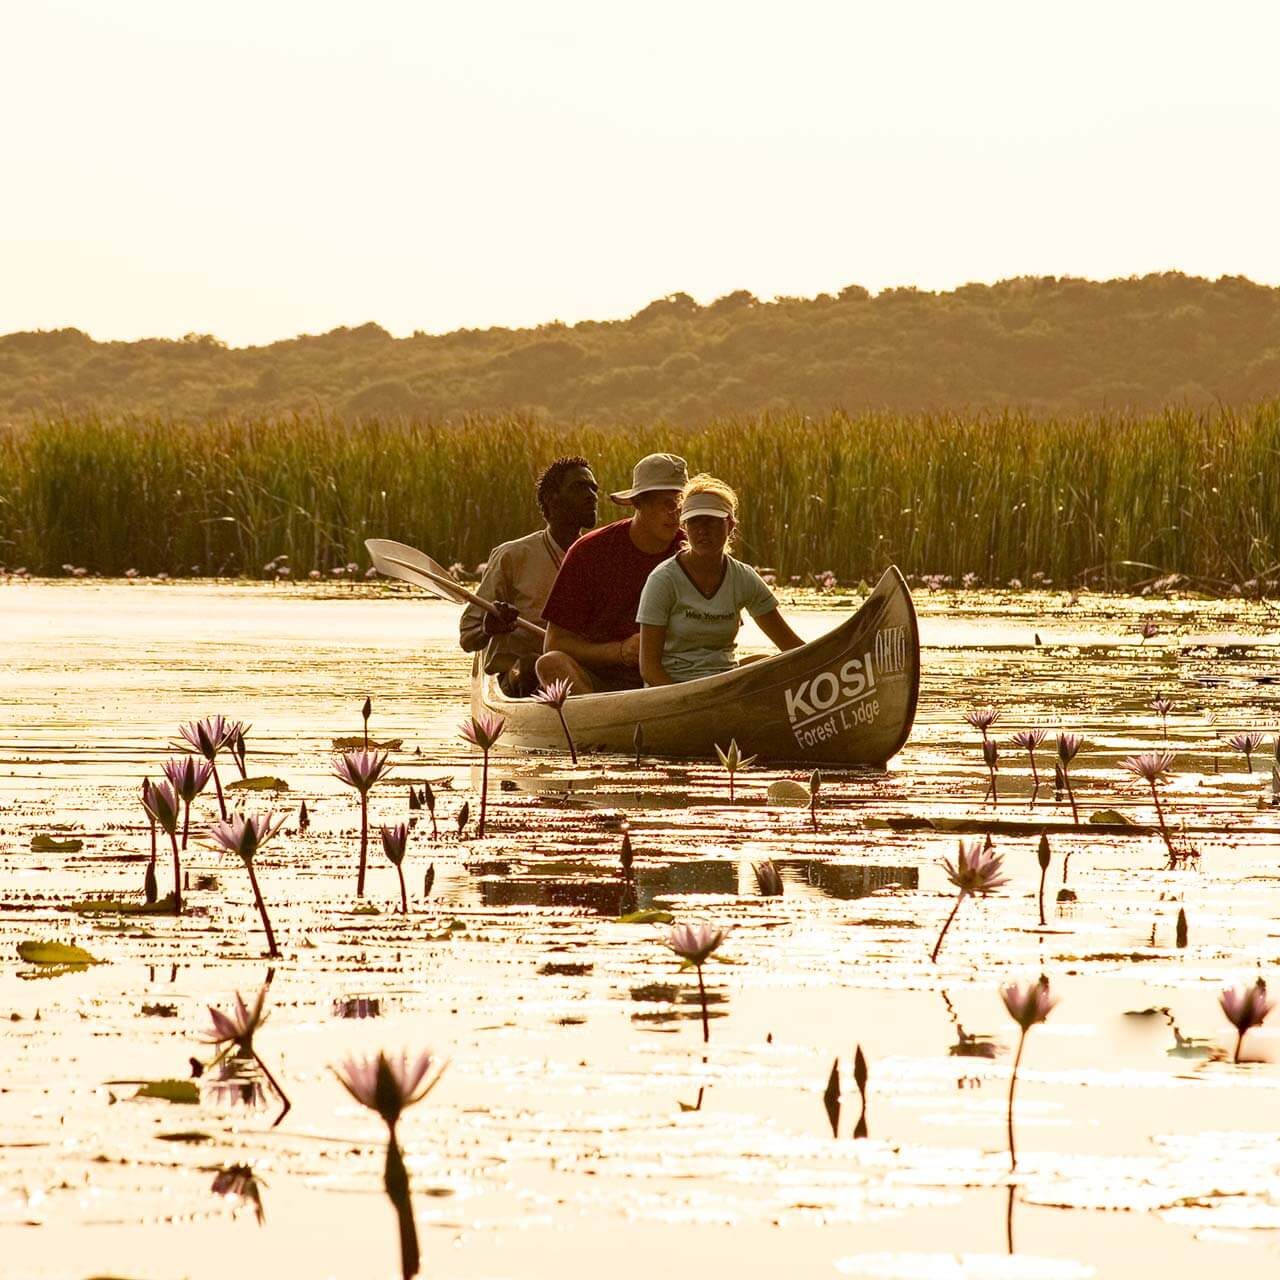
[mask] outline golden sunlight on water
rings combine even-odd
[[[474,838],[480,776],[456,730],[467,704],[453,611],[390,589],[92,582],[16,583],[0,588],[0,955],[0,1272],[23,1277],[397,1276],[396,1222],[382,1190],[385,1128],[341,1089],[330,1069],[349,1054],[432,1046],[453,1060],[440,1086],[399,1124],[428,1277],[646,1276],[665,1264],[730,1264],[737,1276],[1015,1277],[1272,1276],[1280,1262],[1279,1044],[1269,1024],[1247,1033],[1242,1063],[1217,998],[1224,985],[1277,976],[1280,809],[1271,808],[1272,731],[1278,723],[1273,615],[1259,605],[1038,595],[920,595],[924,682],[914,735],[887,772],[824,776],[816,829],[806,808],[767,803],[767,788],[804,770],[750,769],[731,807],[719,765],[691,762],[497,754],[485,839]],[[254,861],[283,955],[271,965],[245,868],[199,839],[217,801],[197,800],[183,917],[88,906],[141,903],[150,839],[137,788],[166,759],[180,723],[219,711],[247,722],[247,773],[287,784],[234,801],[288,815],[285,829]],[[375,740],[403,740],[369,804],[373,825],[416,818],[405,863],[409,916],[375,830],[365,905],[354,895],[360,808],[329,770],[334,736],[360,734],[366,694]],[[703,1046],[697,979],[663,945],[661,924],[619,922],[622,823],[634,845],[638,908],[734,926],[707,978],[709,1045]],[[254,1060],[235,1056],[192,1081],[191,1057],[209,1062],[208,1012],[269,981],[269,1018],[254,1045],[294,1103],[285,1119]],[[1017,1083],[1017,1175],[1010,1179],[1004,1109],[1017,1033],[997,989],[1045,973],[1062,1004],[1029,1033]],[[1011,882],[993,897],[963,901],[935,965],[928,956],[955,900],[940,860],[988,828]],[[1166,746],[1155,694],[1166,694],[1173,777],[1159,793],[1185,863],[1170,871],[1147,788],[1120,767],[1125,756]],[[1052,733],[1064,726],[1087,739],[1070,770],[1082,817],[1113,809],[1107,826],[1075,828],[1053,794]],[[1000,707],[998,808],[989,804],[979,735],[961,715],[986,702]],[[788,606],[806,637],[829,628],[852,601],[810,597]],[[77,967],[20,960],[20,943],[77,944],[102,963]],[[1038,802],[1013,731],[1045,726]],[[855,1046],[868,1062],[867,1138],[856,1140]],[[844,1095],[834,1139],[822,1096],[835,1059]],[[1249,771],[1227,738],[1253,728],[1268,734]],[[752,865],[773,858],[783,896],[760,897]],[[407,798],[425,780],[432,784],[440,835]],[[1050,838],[1045,925],[1039,924],[1039,833]],[[147,1082],[168,1081],[187,1102],[136,1096]],[[168,849],[160,846],[159,893],[172,889]],[[465,801],[473,816],[461,840],[454,819]]]

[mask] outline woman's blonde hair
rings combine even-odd
[[[691,478],[684,487],[681,494],[682,507],[695,494],[708,493],[716,495],[728,506],[732,514],[734,528],[730,528],[726,542],[726,549],[732,547],[735,541],[738,506],[738,499],[734,490],[724,481],[707,473],[699,473]]]
[[[738,499],[734,490],[724,481],[707,473],[699,473],[691,478],[685,485],[681,495],[682,505],[697,493],[711,493],[721,498],[729,507],[736,522],[738,509]]]

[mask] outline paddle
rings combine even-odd
[[[381,574],[416,585],[438,597],[462,604],[474,604],[489,613],[497,615],[498,611],[492,602],[483,599],[456,582],[438,562],[416,548],[388,539],[368,539],[365,544],[370,554],[375,569]],[[523,618],[518,618],[516,627],[540,639],[545,637],[544,629]]]

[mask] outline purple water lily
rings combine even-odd
[[[209,761],[189,755],[169,759],[161,768],[184,805],[184,812],[181,844],[184,851],[187,847],[191,805],[210,780],[213,766]]]
[[[480,748],[483,754],[480,813],[477,828],[477,838],[484,838],[487,807],[487,788],[489,761],[489,753],[500,737],[505,727],[504,717],[484,712],[464,720],[460,727],[460,737]]]
[[[402,865],[406,852],[409,829],[407,823],[400,823],[393,826],[382,825],[380,832],[384,854],[397,870],[402,899],[402,913],[408,915],[407,894]]]
[[[144,785],[143,805],[149,815],[169,836],[172,848],[174,873],[174,913],[180,915],[182,911],[182,892],[180,859],[177,835],[179,815],[179,800],[171,784],[166,781]]]
[[[227,820],[216,822],[208,829],[211,843],[223,850],[238,855],[245,864],[269,945],[269,955],[274,958],[280,955],[254,868],[254,858],[258,850],[282,828],[286,819],[282,817],[276,820],[272,814],[250,817],[237,813]]]
[[[1239,1062],[1244,1037],[1247,1031],[1262,1024],[1275,1007],[1275,1002],[1268,998],[1266,983],[1260,976],[1254,984],[1224,989],[1220,997],[1220,1004],[1224,1014],[1237,1030],[1238,1036],[1233,1061]]]
[[[357,889],[357,895],[363,897],[365,884],[368,846],[368,795],[375,784],[390,775],[389,752],[385,750],[352,750],[332,759],[332,774],[340,781],[356,790],[360,796],[361,814],[361,837]]]
[[[572,686],[567,679],[558,679],[532,693],[532,700],[553,708],[558,715],[571,757],[571,761],[576,767],[578,760],[575,745],[564,715],[564,705],[570,694]]]
[[[380,1052],[374,1059],[348,1059],[334,1074],[356,1101],[379,1114],[388,1127],[389,1137],[383,1185],[398,1215],[402,1273],[404,1280],[417,1276],[420,1267],[420,1252],[411,1203],[409,1178],[398,1143],[396,1127],[404,1110],[425,1098],[440,1080],[447,1063],[428,1051],[411,1060],[403,1053],[398,1060]]]
[[[674,925],[664,943],[686,963],[696,968],[699,990],[704,1043],[709,1042],[709,1021],[703,967],[712,954],[720,947],[729,933],[729,929],[704,923]]]
[[[264,985],[258,993],[253,1006],[249,1006],[238,991],[235,995],[235,1008],[229,1015],[209,1005],[212,1028],[204,1039],[219,1049],[214,1064],[235,1049],[254,1059],[284,1106],[271,1127],[277,1126],[291,1109],[291,1102],[277,1080],[257,1053],[254,1043],[254,1035],[268,1018],[263,1009],[268,985]]]
[[[1018,1073],[1028,1031],[1036,1024],[1045,1022],[1049,1014],[1059,1001],[1051,995],[1047,978],[1043,974],[1037,981],[1023,985],[1009,984],[1001,989],[1000,994],[1008,1013],[1020,1028],[1020,1037],[1010,1077],[1007,1111],[1007,1126],[1011,1171],[1016,1170],[1017,1161],[1013,1118],[1014,1098]]]
[[[984,841],[960,842],[956,863],[943,859],[943,866],[950,882],[958,891],[955,902],[939,934],[931,955],[931,961],[936,962],[946,934],[965,897],[971,895],[985,896],[1008,882],[1008,878],[1002,875],[1003,856],[995,853],[988,837]]]
[[[216,765],[216,756],[230,745],[237,734],[245,735],[249,727],[238,721],[232,721],[221,715],[214,715],[180,726],[179,731],[181,738],[210,764],[219,804],[220,816],[224,821],[227,817],[225,801]]]

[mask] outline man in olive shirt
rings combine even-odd
[[[515,625],[519,617],[543,626],[542,610],[567,550],[575,543],[584,528],[591,528],[596,522],[598,485],[585,458],[575,456],[557,459],[544,469],[537,482],[537,501],[547,522],[543,529],[493,548],[476,594],[498,605],[497,615],[470,604],[460,620],[460,645],[466,653],[484,649],[483,670],[498,677],[500,686],[508,696],[526,696],[538,687],[535,665],[542,648],[538,639]]]

